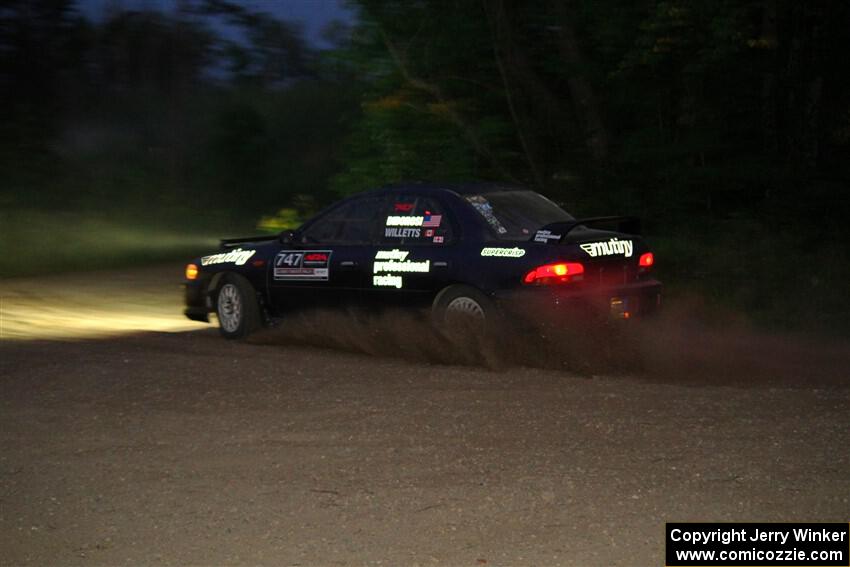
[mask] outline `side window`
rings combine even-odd
[[[384,216],[380,219],[383,225],[380,240],[385,245],[393,244],[414,245],[445,245],[451,243],[454,237],[451,223],[441,203],[434,198],[408,193],[391,194]]]
[[[309,244],[319,243],[326,244],[371,244],[375,229],[375,222],[384,202],[382,198],[369,196],[351,200],[337,207],[310,225],[302,235],[301,239],[302,243]]]

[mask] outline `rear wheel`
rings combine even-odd
[[[251,333],[260,328],[262,322],[258,300],[254,289],[245,278],[237,274],[227,274],[223,278],[216,297],[216,312],[219,323],[219,330],[224,337],[230,339],[246,337]]]
[[[454,342],[472,340],[480,340],[491,338],[496,330],[498,321],[498,314],[495,306],[490,299],[478,290],[472,287],[458,284],[447,287],[438,294],[434,301],[432,309],[432,317],[435,325],[442,334]]]

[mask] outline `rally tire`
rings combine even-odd
[[[470,286],[457,284],[445,288],[436,296],[432,308],[432,321],[438,331],[445,336],[452,339],[471,335],[480,339],[492,337],[498,328],[499,318],[498,312],[492,301],[480,291]]]
[[[220,332],[226,339],[233,339],[244,338],[262,326],[262,316],[256,293],[252,285],[243,277],[237,274],[225,274],[222,278],[216,294],[216,314],[218,319]]]

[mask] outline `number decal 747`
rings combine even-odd
[[[273,277],[276,281],[297,280],[327,281],[329,277],[330,259],[333,251],[327,250],[295,251],[290,250],[281,250],[276,256],[274,262]]]

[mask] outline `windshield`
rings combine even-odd
[[[572,216],[544,196],[529,190],[514,190],[512,191],[496,191],[480,195],[467,195],[466,199],[487,222],[500,239],[521,241],[530,239],[537,230],[551,223],[575,220]]]

